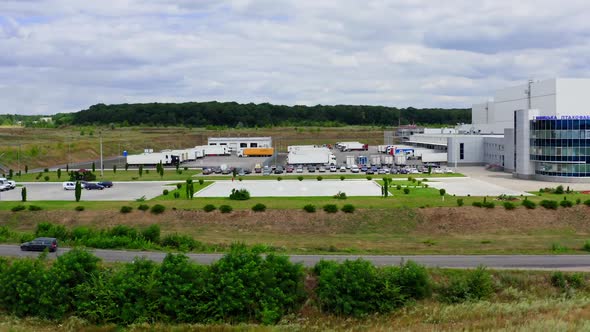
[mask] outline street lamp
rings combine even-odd
[[[102,178],[104,176],[103,171],[104,173],[103,156],[103,152],[102,135],[102,131],[99,131],[100,149],[100,160],[101,176]]]

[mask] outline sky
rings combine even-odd
[[[466,107],[488,100],[497,89],[525,83],[529,79],[545,79],[555,77],[590,77],[590,3],[586,0],[549,1],[459,0],[433,1],[423,0],[133,0],[0,0],[0,113],[23,114],[49,114],[78,111],[98,103],[110,104],[144,102],[229,101],[293,105],[340,104],[428,107]]]

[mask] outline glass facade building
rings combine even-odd
[[[542,120],[531,120],[530,125],[530,159],[535,162],[535,174],[549,176],[582,177],[590,177],[590,120],[582,119],[544,119]]]

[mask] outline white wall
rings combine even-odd
[[[449,165],[454,166],[456,161],[458,165],[465,164],[484,164],[484,149],[483,144],[484,140],[484,136],[479,136],[459,135],[455,136],[447,137],[447,161]],[[460,144],[464,143],[464,159],[460,159]]]
[[[557,79],[557,115],[590,115],[590,109],[587,105],[587,100],[590,94],[590,80],[586,79]]]

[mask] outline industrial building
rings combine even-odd
[[[503,89],[496,92],[493,99],[472,107],[472,123],[457,126],[457,133],[433,133],[413,134],[404,143],[416,146],[447,151],[447,163],[452,166],[467,165],[484,165],[488,168],[512,173],[518,178],[565,182],[590,182],[590,110],[583,101],[590,91],[590,79],[573,79],[556,78],[540,81],[530,81],[524,84]]]
[[[271,137],[208,137],[208,145],[212,145],[227,146],[230,152],[236,152],[240,149],[247,148],[269,148],[273,147]]]

